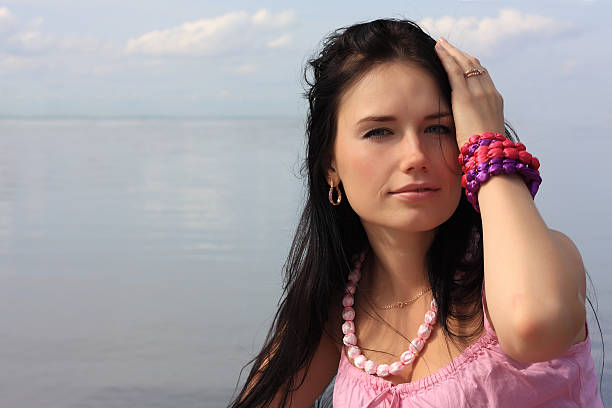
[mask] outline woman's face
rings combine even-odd
[[[377,65],[345,92],[340,100],[337,118],[337,128],[328,180],[333,180],[335,186],[341,181],[350,205],[360,217],[366,229],[371,226],[408,231],[429,231],[443,223],[453,214],[459,203],[461,191],[461,170],[457,160],[459,152],[454,132],[453,121],[448,105],[441,97],[436,83],[428,72],[419,67],[400,62],[391,62]],[[410,183],[429,183],[439,189],[422,197],[415,197],[416,193],[402,194],[395,193]],[[439,112],[445,116],[438,117]]]

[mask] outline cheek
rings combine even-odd
[[[381,166],[376,160],[371,157],[367,157],[356,157],[353,163],[353,172],[357,179],[353,181],[358,183],[362,183],[366,185],[369,185],[376,181],[377,177],[377,172],[381,172]]]
[[[338,146],[337,154],[338,164],[340,168],[340,176],[345,186],[349,184],[353,184],[361,182],[368,173],[376,169],[376,165],[371,161],[372,157],[368,155],[366,149],[360,148],[353,143],[345,143]]]
[[[371,201],[378,192],[384,185],[386,179],[384,174],[385,170],[384,165],[380,158],[385,156],[368,154],[365,149],[346,149],[341,152],[342,160],[338,163],[341,170],[340,175],[346,195],[350,202],[359,207],[367,206],[367,201]]]
[[[458,157],[460,152],[459,148],[455,140],[450,138],[442,144],[442,148],[443,158],[449,168],[453,173],[461,175],[461,166],[458,161]]]

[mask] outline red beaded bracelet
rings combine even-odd
[[[458,159],[463,171],[462,185],[466,190],[466,196],[477,212],[480,212],[477,197],[479,187],[492,176],[503,174],[509,174],[520,173],[528,188],[534,198],[542,181],[538,170],[540,166],[539,160],[526,151],[525,145],[521,142],[515,143],[502,134],[489,132],[484,132],[480,135],[472,135],[460,149]]]

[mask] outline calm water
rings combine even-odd
[[[152,120],[0,120],[0,382],[0,406],[25,408],[110,407],[165,407],[180,408],[224,406],[232,394],[240,369],[260,347],[280,296],[281,270],[300,211],[303,184],[298,177],[302,156],[302,119],[246,119]],[[589,285],[591,299],[598,301],[598,312],[606,345],[612,333],[612,288],[610,274],[612,239],[612,192],[608,165],[612,142],[601,129],[557,129],[548,124],[520,132],[521,138],[541,160],[543,183],[535,202],[548,225],[569,235],[578,245],[597,292]],[[571,154],[585,165],[574,171],[568,170],[562,157],[577,134],[589,135],[588,142],[578,144]],[[602,341],[589,308],[593,355],[598,375],[602,360]],[[612,401],[612,350],[608,349],[603,377],[604,401]]]

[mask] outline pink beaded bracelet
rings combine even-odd
[[[539,160],[526,151],[525,145],[519,142],[515,143],[502,134],[489,132],[484,132],[480,135],[472,135],[466,143],[460,149],[458,159],[463,171],[462,185],[465,189],[467,198],[477,212],[480,212],[477,196],[480,186],[492,176],[503,174],[512,174],[517,173],[521,175],[533,198],[537,192],[542,181],[538,170],[540,166]]]

